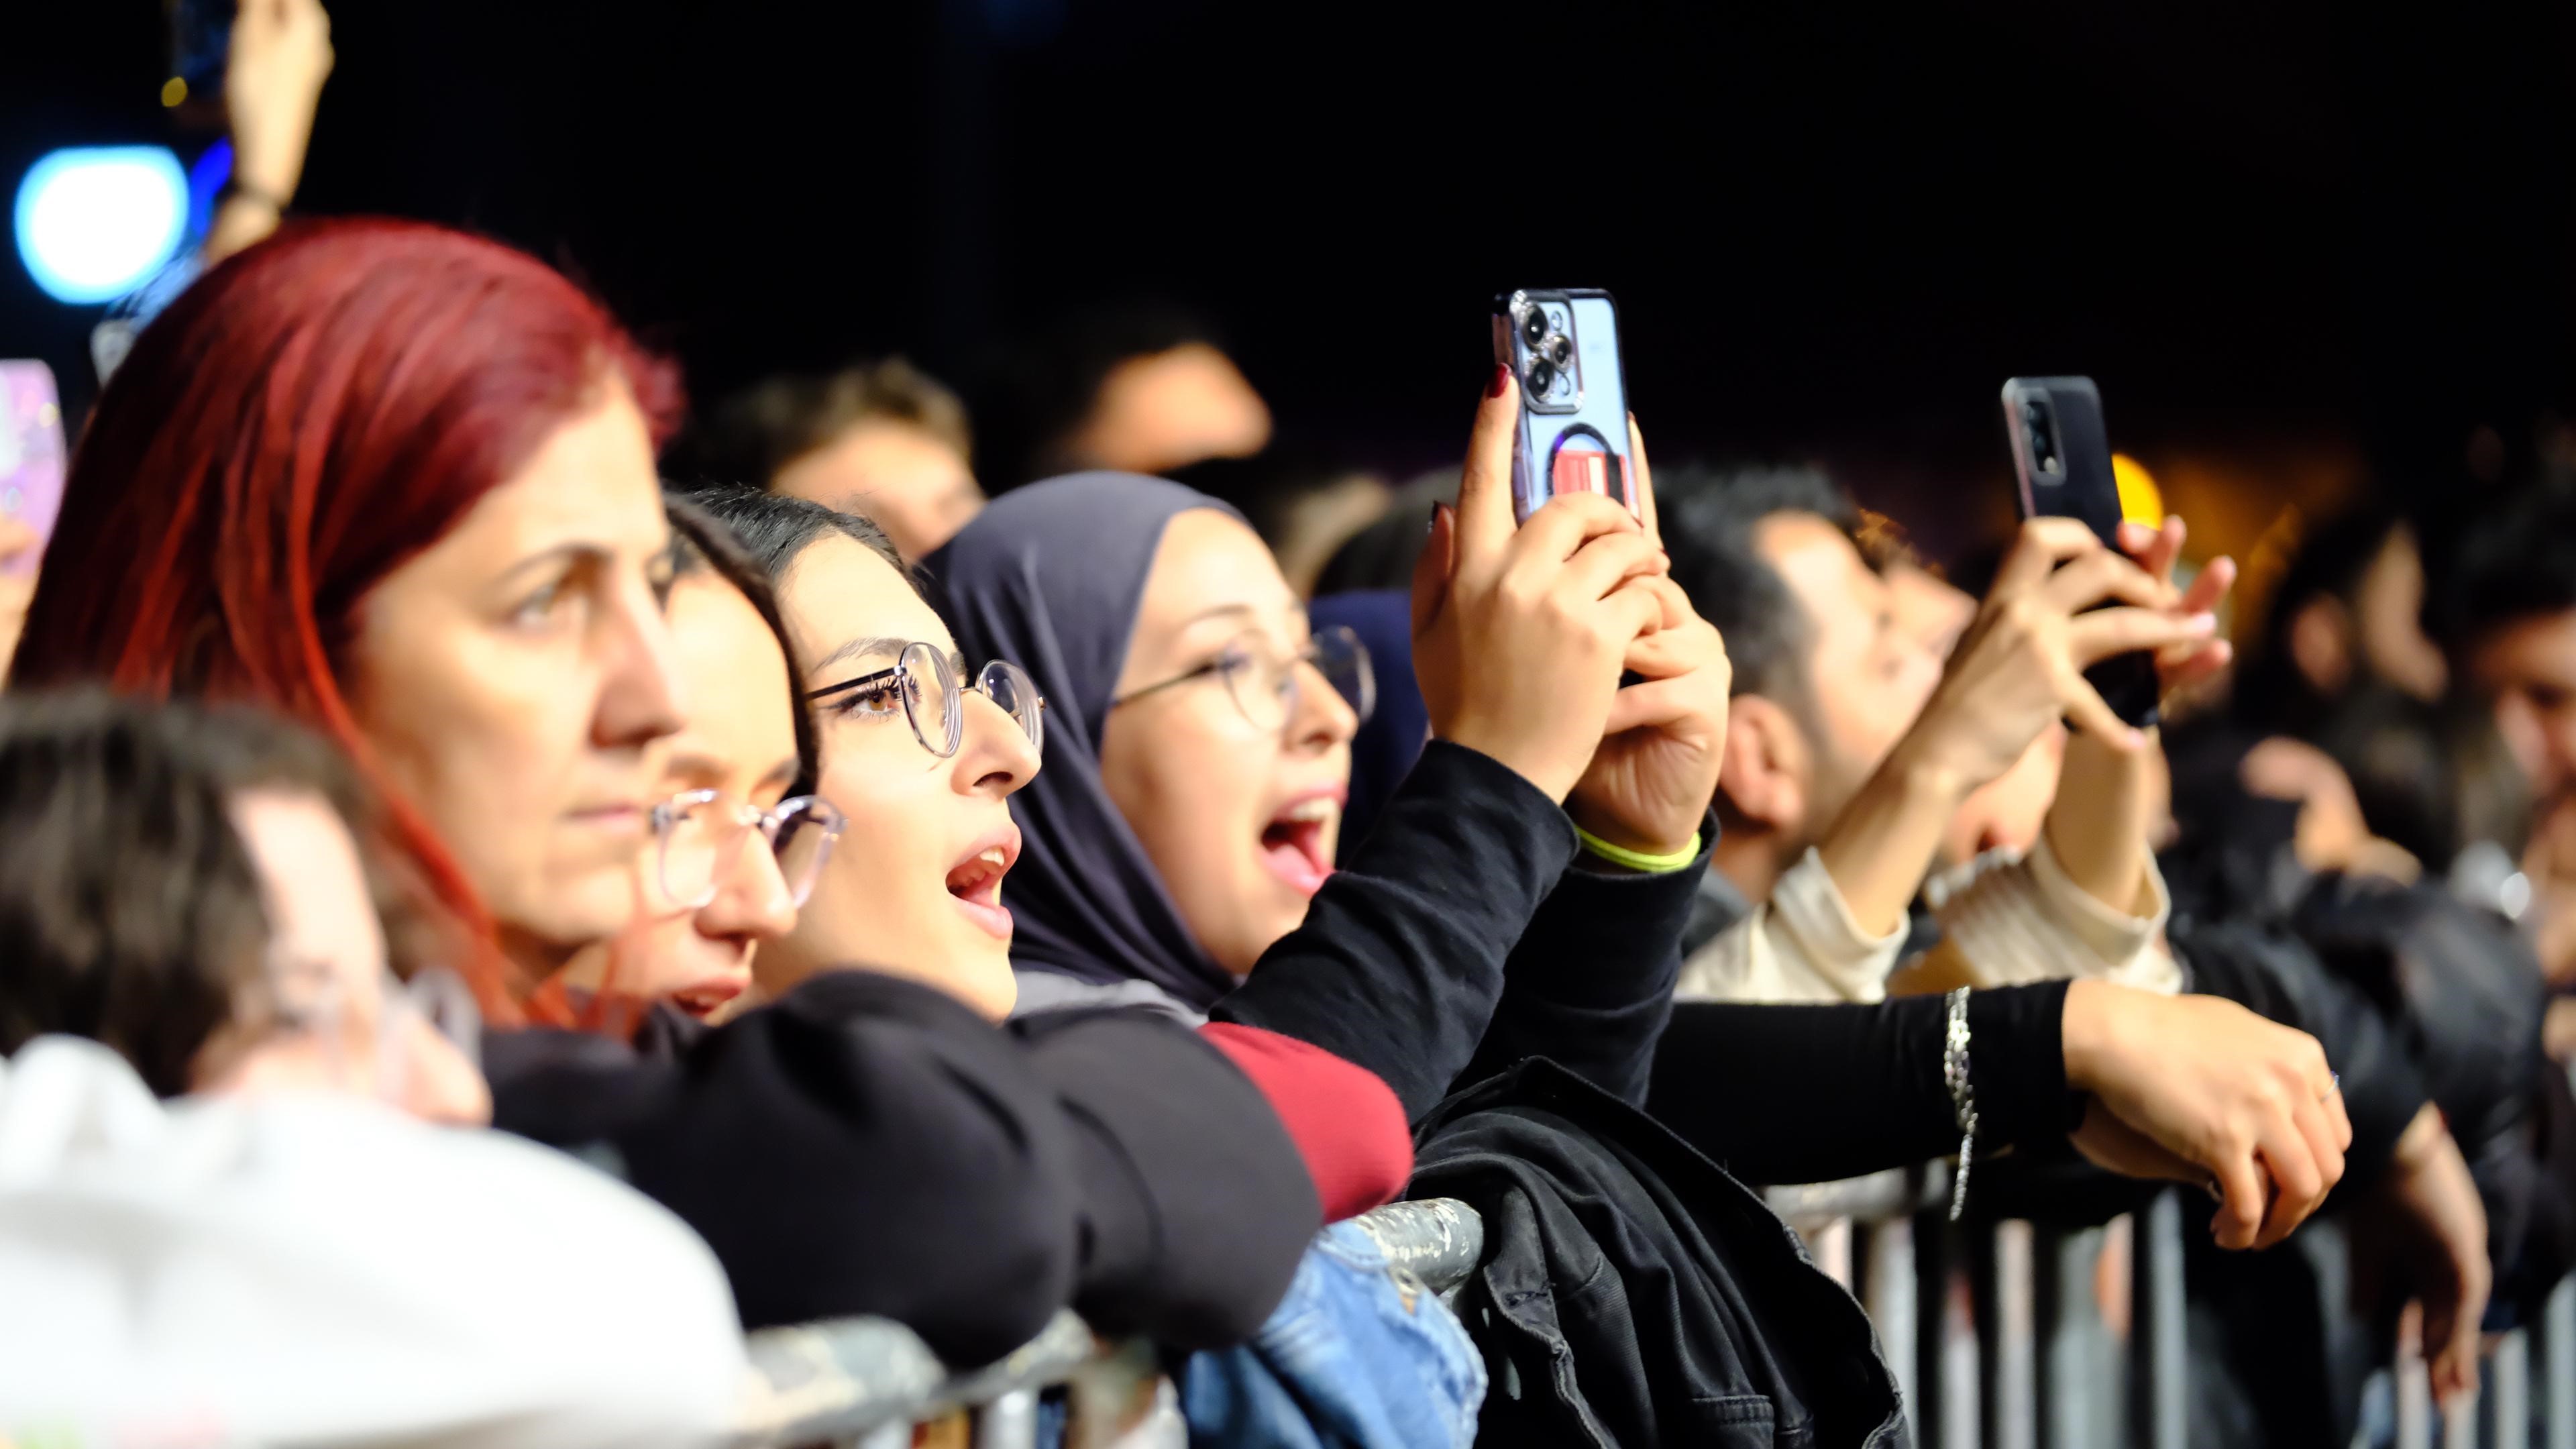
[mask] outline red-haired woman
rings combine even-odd
[[[589,297],[543,265],[503,247],[423,224],[352,220],[291,230],[218,266],[153,323],[103,393],[79,452],[12,676],[21,685],[103,677],[126,691],[258,701],[306,721],[342,743],[392,801],[401,845],[455,917],[461,964],[494,1022],[562,1021],[539,987],[575,953],[629,923],[658,775],[647,749],[683,726],[687,707],[663,610],[674,563],[653,457],[676,403],[673,381]],[[872,1312],[904,1320],[953,1363],[997,1358],[1073,1301],[1109,1331],[1143,1331],[1186,1349],[1248,1338],[1279,1299],[1317,1222],[1315,1190],[1283,1125],[1248,1078],[1188,1032],[1161,1022],[1102,1016],[1031,1039],[1000,1032],[938,990],[882,976],[840,971],[658,1057],[618,1042],[577,1040],[516,1082],[495,1074],[502,1113],[546,1140],[610,1145],[638,1183],[691,1182],[676,1210],[726,1213],[718,1246],[747,1322]],[[709,1206],[705,1184],[778,1177],[780,1160],[806,1164],[822,1190]],[[746,1234],[741,1217],[766,1213],[775,1230]],[[514,1115],[514,1089],[541,1099]]]

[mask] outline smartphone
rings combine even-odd
[[[51,535],[61,504],[67,467],[67,448],[59,398],[51,369],[42,361],[0,361],[0,512],[30,524],[38,536],[39,546],[6,565],[6,572],[22,575],[34,572],[43,541]]]
[[[2001,390],[2005,425],[2015,464],[2018,508],[2023,518],[2050,516],[2078,519],[2115,550],[2123,517],[2098,388],[2086,377],[2009,378]],[[2119,718],[2134,727],[2145,728],[2157,723],[2160,683],[2151,654],[2141,651],[2106,659],[2087,670],[2085,677]]]
[[[1497,299],[1492,323],[1496,362],[1511,369],[1520,384],[1521,414],[1513,451],[1515,514],[1521,521],[1558,493],[1587,492],[1609,496],[1636,513],[1639,505],[1631,484],[1628,409],[1621,366],[1615,303],[1605,290],[1518,290]]]

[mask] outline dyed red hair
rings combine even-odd
[[[71,465],[65,499],[9,678],[15,686],[102,679],[123,692],[258,702],[307,723],[344,746],[388,800],[394,842],[470,936],[466,970],[487,1013],[506,1024],[523,1018],[477,895],[414,805],[391,788],[347,704],[349,655],[363,601],[379,580],[445,533],[615,379],[632,391],[660,443],[677,419],[679,397],[672,369],[643,352],[597,302],[552,269],[512,249],[443,228],[399,221],[347,219],[294,227],[212,269],[148,327],[104,390]]]

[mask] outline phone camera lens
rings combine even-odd
[[[1543,309],[1532,307],[1524,316],[1522,323],[1522,332],[1525,343],[1532,348],[1537,348],[1546,338],[1549,328],[1549,321]]]
[[[1545,350],[1548,358],[1561,370],[1571,364],[1573,349],[1570,339],[1560,332],[1551,336],[1547,342]]]
[[[1531,396],[1535,398],[1545,398],[1552,389],[1558,374],[1555,366],[1545,356],[1531,359],[1526,372],[1526,384]]]

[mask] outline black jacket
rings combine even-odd
[[[1580,853],[1571,823],[1558,805],[1508,767],[1469,748],[1433,740],[1360,845],[1313,899],[1303,925],[1268,950],[1243,985],[1211,1009],[1210,1017],[1272,1030],[1324,1048],[1381,1076],[1417,1122],[1455,1087],[1532,1055],[1549,1055],[1631,1101],[1640,1099],[1680,966],[1678,936],[1717,833],[1713,816],[1704,825],[1701,859],[1685,870],[1647,876],[1611,872]]]
[[[1181,1349],[1243,1342],[1279,1303],[1320,1215],[1315,1190],[1279,1118],[1251,1082],[1193,1032],[1139,1013],[1059,1012],[998,1030],[938,990],[879,974],[842,970],[812,978],[777,1002],[713,1029],[663,1009],[633,1047],[591,1034],[545,1030],[487,1033],[484,1050],[498,1127],[602,1161],[696,1228],[723,1262],[746,1328],[865,1313],[907,1323],[948,1363],[982,1364],[1017,1348],[1068,1302],[1108,1334],[1142,1333]]]
[[[1749,1190],[1629,1103],[1551,1062],[1535,1058],[1442,1104],[1423,1124],[1414,1193],[1463,1199],[1483,1215],[1487,1250],[1456,1304],[1485,1355],[1491,1377],[1478,1442],[1487,1446],[1892,1446],[1907,1443],[1896,1385],[1852,1296],[1813,1266],[1795,1235]]]

